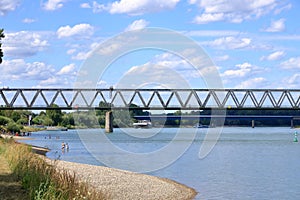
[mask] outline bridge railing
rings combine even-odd
[[[167,110],[178,110],[182,109],[187,110],[224,109],[299,109],[300,105],[300,90],[280,89],[111,89],[97,89],[75,88],[54,89],[44,88],[33,89],[25,88],[4,88],[0,90],[0,105],[1,109],[28,109],[35,110],[52,109],[52,105],[55,104],[61,109],[67,110],[74,109],[111,109],[109,108],[120,109]]]

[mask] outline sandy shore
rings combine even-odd
[[[61,161],[50,161],[54,164],[60,169],[65,169],[72,173],[74,172],[79,180],[86,182],[97,190],[109,195],[109,199],[120,200],[143,200],[174,199],[187,200],[194,199],[197,194],[195,190],[186,186],[171,180],[147,175],[143,174],[140,174],[122,170],[114,169],[106,167],[75,163],[71,162]]]
[[[34,139],[27,136],[17,136],[2,134],[0,134],[1,137],[4,138],[12,138],[16,140],[32,140]]]

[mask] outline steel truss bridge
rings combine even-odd
[[[39,89],[19,88],[10,89],[4,88],[0,90],[0,105],[1,109],[13,109],[44,110],[48,109],[75,110],[85,110],[96,109],[100,110],[117,109],[163,110],[196,110],[219,109],[255,109],[298,110],[300,106],[300,90],[284,89],[112,89],[89,89],[83,88],[47,89],[37,88]],[[54,103],[59,107],[52,108]]]

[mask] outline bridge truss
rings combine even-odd
[[[72,89],[68,88],[64,89],[40,89],[17,88],[13,89],[0,89],[0,105],[1,109],[21,109],[38,110],[53,109],[52,104],[58,105],[58,109],[64,110],[81,109],[81,110],[94,109],[106,110],[111,108],[116,109],[131,109],[154,110],[194,110],[217,109],[286,109],[298,110],[300,106],[300,90],[284,89],[92,89],[78,88]]]

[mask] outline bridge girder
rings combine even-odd
[[[71,110],[87,110],[91,109],[102,110],[116,109],[165,110],[196,110],[219,109],[251,110],[255,109],[298,110],[300,106],[300,90],[290,89],[97,89],[75,88],[54,89],[44,88],[33,89],[25,88],[16,88],[12,89],[4,88],[0,90],[0,103],[1,109],[11,109],[15,110],[19,109],[38,110],[52,109]],[[52,107],[53,103],[59,106],[56,108]]]

